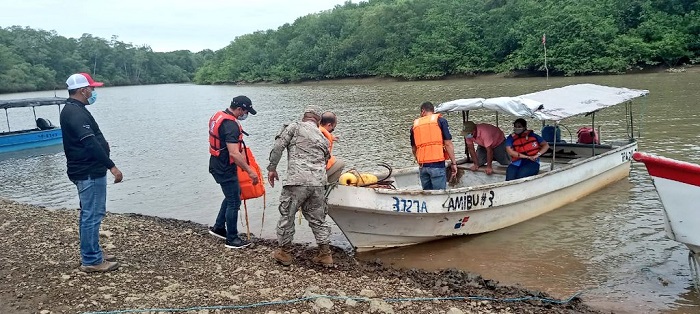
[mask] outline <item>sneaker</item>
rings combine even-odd
[[[117,257],[114,255],[107,254],[103,254],[103,260],[106,261],[111,262],[115,262],[117,261]]]
[[[218,229],[212,226],[213,227],[209,227],[209,234],[210,234],[220,239],[226,240],[226,229],[224,228]]]
[[[103,261],[101,264],[88,266],[82,265],[79,268],[80,271],[88,273],[97,272],[106,272],[118,269],[119,267],[119,263],[115,262]]]
[[[231,241],[226,241],[225,246],[226,248],[235,249],[239,249],[247,247],[251,245],[251,243],[238,237]]]

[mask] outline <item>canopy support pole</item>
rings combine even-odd
[[[633,141],[634,139],[634,128],[633,115],[632,106],[633,108],[631,101],[629,104],[630,119],[631,137]]]
[[[471,159],[471,158],[466,142],[466,140],[464,140],[465,144],[466,163],[474,162]],[[469,112],[468,110],[466,111],[462,111],[462,119],[463,125],[468,121],[469,117]]]
[[[9,121],[9,117],[8,112],[6,107],[5,109],[6,119],[8,130],[9,133],[11,131]]]
[[[554,134],[553,144],[552,153],[552,161],[550,165],[550,171],[553,171],[554,169],[555,162],[556,156],[556,145],[557,143],[556,132],[559,128],[559,121],[555,121]]]
[[[599,140],[600,138],[599,134],[595,133],[596,132],[595,127],[595,112],[593,112],[592,115],[592,124],[591,122],[592,129],[594,133],[593,138],[592,153],[592,157],[595,156],[596,141],[595,140],[597,134]]]

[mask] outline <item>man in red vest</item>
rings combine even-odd
[[[238,121],[246,119],[249,113],[255,115],[256,111],[252,106],[251,100],[245,96],[238,96],[233,98],[229,108],[216,113],[210,118],[209,125],[210,158],[209,165],[209,171],[220,186],[225,197],[222,203],[214,225],[209,228],[209,233],[218,238],[225,239],[225,247],[235,249],[243,248],[249,246],[249,242],[238,236],[237,221],[241,203],[241,190],[237,173],[237,167],[241,167],[250,177],[254,186],[259,179],[255,171],[249,166],[241,149],[241,145],[243,141],[243,129]]]

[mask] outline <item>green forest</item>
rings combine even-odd
[[[65,88],[64,80],[72,73],[84,71],[92,73],[94,78],[112,86],[122,85],[189,82],[204,84],[228,84],[266,82],[281,83],[343,78],[384,77],[406,80],[433,79],[449,76],[469,76],[487,73],[503,73],[515,75],[577,75],[621,73],[653,67],[673,67],[700,63],[700,0],[370,0],[356,3],[348,2],[326,11],[301,17],[274,30],[261,31],[236,37],[228,46],[217,51],[206,50],[195,53],[189,51],[153,52],[148,45],[137,46],[119,41],[117,35],[108,40],[87,34],[79,38],[66,38],[54,32],[15,26],[0,29],[0,93]],[[547,53],[547,65],[544,56],[545,46]]]
[[[205,84],[256,82],[290,82],[355,77],[387,77],[410,80],[495,73],[544,75],[547,69],[551,75],[578,75],[625,72],[652,67],[672,67],[700,62],[700,1],[696,0],[371,0],[358,3],[347,2],[331,10],[298,18],[291,24],[284,24],[276,30],[261,31],[238,37],[228,46],[216,52],[196,73],[195,82]],[[546,33],[547,64],[545,69],[543,37]]]
[[[102,81],[111,86],[122,85],[191,82],[196,71],[213,52],[208,49],[195,54],[189,51],[153,52],[149,46],[137,46],[119,41],[115,35],[109,40],[86,34],[77,39],[60,36],[54,31],[37,30],[26,27],[14,26],[0,29],[0,93],[58,89],[66,89],[65,81],[69,75],[79,72],[90,72],[95,80]]]

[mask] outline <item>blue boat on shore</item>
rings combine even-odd
[[[53,97],[46,97],[42,98],[36,98],[9,100],[0,100],[0,109],[4,109],[7,122],[7,131],[0,132],[0,153],[4,153],[22,150],[62,144],[62,135],[60,127],[53,125],[48,119],[36,117],[36,107],[57,105],[59,113],[61,108],[60,105],[65,104],[65,98]],[[34,121],[36,121],[36,127],[29,129],[12,130],[8,113],[8,109],[21,108],[25,108],[30,106],[34,115]]]

